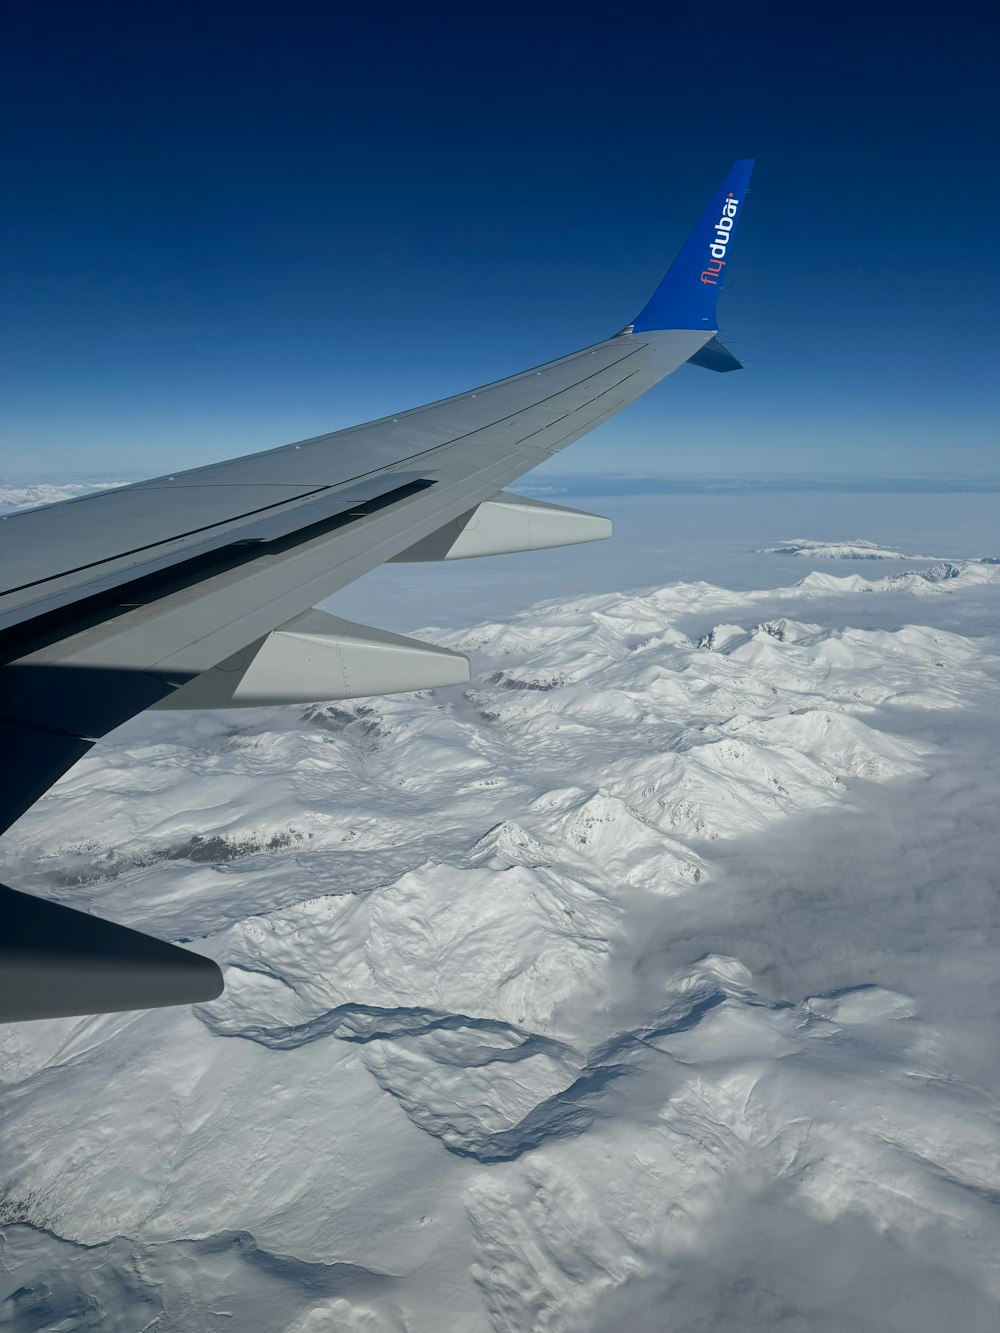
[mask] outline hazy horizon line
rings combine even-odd
[[[1000,475],[903,476],[775,474],[672,474],[619,473],[615,474],[567,474],[532,479],[530,475],[513,483],[511,489],[538,496],[546,494],[593,494],[616,495],[668,494],[756,494],[770,492],[904,493],[1000,493]]]
[[[900,494],[1000,494],[1000,475],[967,474],[899,476],[895,475],[747,474],[682,474],[629,472],[625,473],[568,473],[533,477],[530,473],[510,483],[509,490],[535,498],[664,495],[760,495],[770,493]],[[148,474],[116,474],[32,475],[0,474],[0,490],[31,490],[37,488],[112,488],[150,479]]]

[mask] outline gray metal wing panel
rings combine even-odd
[[[263,452],[174,475],[173,483],[213,485],[250,484],[293,484],[307,487],[338,484],[345,480],[406,461],[426,451],[456,441],[536,405],[545,411],[559,412],[558,404],[545,408],[556,399],[568,403],[578,389],[578,404],[586,399],[589,385],[605,372],[615,379],[614,368],[629,358],[644,344],[638,338],[628,347],[613,338],[599,345],[493,383],[417,408]],[[143,487],[167,484],[171,479],[161,478],[138,484]]]
[[[0,526],[0,629],[101,588],[135,579],[140,573],[184,561],[193,554],[247,539],[259,539],[263,530],[291,531],[343,510],[386,489],[381,476],[390,469],[398,486],[400,464],[416,465],[439,450],[489,433],[498,444],[524,440],[572,416],[635,374],[644,342],[614,340],[519,376],[391,418],[256,455],[168,476],[8,517]]]
[[[185,486],[172,491],[161,488],[124,488],[85,498],[86,506],[61,515],[59,505],[8,516],[0,525],[0,561],[4,591],[0,596],[0,631],[109,587],[122,586],[142,575],[182,563],[199,554],[238,543],[274,540],[378,498],[387,491],[420,480],[416,473],[381,472],[343,486],[304,490],[266,486]]]
[[[222,518],[210,549],[176,536],[135,560],[100,544],[87,549],[113,553],[87,572],[88,583],[66,589],[57,608],[50,596],[18,604],[7,637],[2,678],[5,716],[17,726],[55,731],[85,742],[98,737],[192,678],[456,518],[609,417],[687,360],[709,334],[696,330],[622,336],[559,362],[424,410],[421,426],[405,444],[382,424],[312,442],[315,456],[297,477],[295,494],[281,499],[269,512],[285,525],[274,540],[249,539],[262,514],[238,513],[246,488],[270,490],[278,459],[306,451],[306,445],[182,474],[184,496],[200,487],[215,494],[200,512]],[[360,483],[351,474],[380,442],[397,462],[368,474],[374,485],[371,500],[336,504],[336,485],[306,495],[306,483],[321,477],[319,451],[329,449],[326,474],[348,491]],[[24,790],[38,788],[29,774],[6,772],[0,807],[10,820],[24,810]],[[119,495],[157,498],[182,493],[163,480],[112,493],[105,508]],[[47,515],[47,524],[68,511],[87,514],[85,500],[22,515]],[[178,559],[163,554],[172,541],[182,545]],[[66,746],[67,766],[79,751]],[[47,760],[44,780],[52,782],[51,765]]]

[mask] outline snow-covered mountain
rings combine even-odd
[[[227,991],[209,1006],[0,1028],[6,1226],[0,1311],[14,1330],[469,1330],[994,1329],[1000,1290],[1000,1085],[996,1072],[996,829],[998,662],[989,640],[935,627],[937,606],[1000,586],[1000,567],[947,564],[875,580],[812,573],[793,587],[741,594],[700,582],[540,605],[510,623],[422,634],[472,655],[472,686],[350,705],[141,717],[111,736],[3,839],[8,882],[197,947],[226,967]],[[809,614],[864,594],[892,629],[836,627]]]
[[[910,554],[866,540],[859,539],[835,542],[806,539],[790,539],[775,546],[760,548],[758,554],[781,554],[810,559],[926,560],[938,560],[942,557]]]

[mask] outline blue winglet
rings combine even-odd
[[[745,198],[754,160],[742,160],[735,162],[711,203],[656,290],[633,324],[634,332],[674,329],[717,329],[716,312],[717,294],[727,270],[732,240]]]

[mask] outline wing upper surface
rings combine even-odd
[[[36,577],[0,598],[0,648],[7,746],[21,757],[0,782],[0,810],[9,824],[33,803],[90,742],[250,643],[502,490],[504,486],[620,410],[688,359],[707,338],[701,331],[623,334],[560,361],[409,414],[228,463],[176,475],[176,491],[168,478],[15,515],[0,524],[3,566]],[[267,492],[274,476],[292,472],[299,488],[266,511],[240,512],[247,486]],[[202,489],[208,496],[197,514],[218,519],[214,526],[189,533],[190,493]],[[144,535],[155,540],[123,554],[122,545]],[[151,511],[167,521],[158,530],[142,522]],[[260,534],[264,521],[281,523],[276,535]],[[18,564],[18,543],[27,543],[28,559]],[[124,523],[106,522],[117,506]],[[355,489],[371,482],[368,499]],[[59,536],[66,515],[73,521]]]
[[[613,392],[621,389],[621,406],[634,397],[627,383],[648,368],[641,355],[648,342],[628,337],[614,339],[519,375],[391,417],[260,453],[17,514],[0,523],[0,629],[86,595],[87,590],[125,583],[145,571],[180,563],[195,554],[246,540],[266,540],[269,532],[283,536],[391,489],[403,466],[415,480],[414,464],[432,464],[445,451],[488,439],[496,452],[536,440],[544,455],[566,444],[593,404],[609,406]]]

